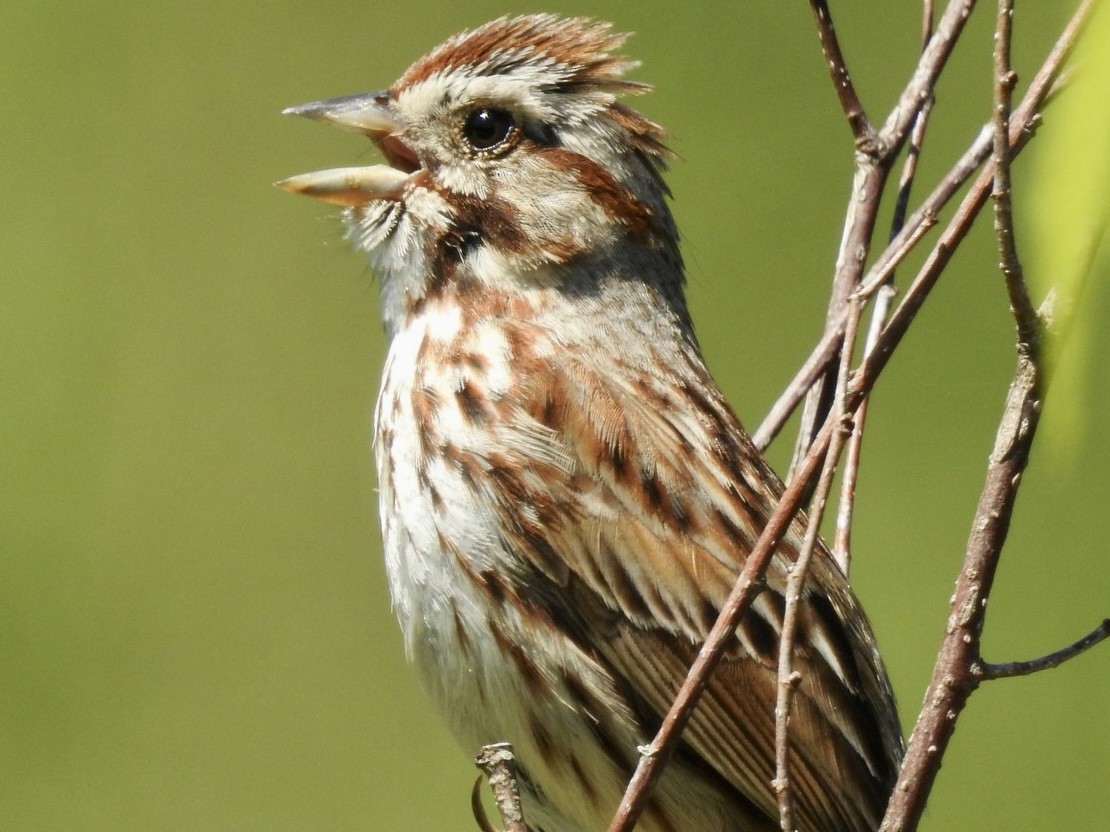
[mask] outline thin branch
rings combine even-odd
[[[832,548],[832,556],[845,576],[850,573],[851,557],[851,534],[856,488],[862,448],[862,438],[869,406],[869,397],[861,401],[852,421],[852,428],[847,445],[838,506],[834,544]],[[872,351],[887,317],[895,290],[888,282],[879,290],[872,312],[872,317],[865,343],[864,357]],[[855,300],[850,309],[863,301]]]
[[[892,158],[900,149],[907,136],[916,114],[931,95],[938,77],[945,65],[968,19],[976,4],[975,0],[951,0],[936,25],[936,29],[922,53],[914,72],[879,133],[886,158]]]
[[[1011,155],[1009,137],[1012,91],[1017,79],[1010,62],[1012,32],[1013,0],[1000,0],[995,38],[994,57],[995,81],[994,87],[993,146],[994,184],[992,195],[995,205],[995,229],[1000,255],[1000,266],[1010,298],[1011,307],[1018,329],[1018,342],[1035,348],[1040,340],[1041,322],[1028,293],[1016,247],[1012,211]]]
[[[802,678],[793,666],[797,621],[804,586],[818,537],[822,518],[833,483],[833,479],[845,442],[848,419],[845,409],[845,398],[854,349],[854,339],[863,302],[857,297],[850,302],[844,349],[842,351],[833,412],[840,429],[833,432],[811,506],[809,521],[797,559],[790,568],[786,589],[785,603],[778,655],[775,744],[776,772],[771,784],[777,795],[781,830],[788,832],[795,830],[794,808],[789,770],[789,722],[796,690]]]
[[[1021,475],[1026,465],[1040,410],[1041,372],[1028,356],[1019,357],[973,524],[965,557],[952,600],[946,631],[923,706],[911,738],[880,832],[916,829],[959,713],[979,681],[969,670],[978,659],[979,640],[986,603],[1008,527]]]
[[[934,0],[925,0],[922,4],[922,24],[921,45],[923,50],[928,43],[932,36],[934,28],[934,21],[935,15]]]
[[[841,333],[841,320],[846,313],[849,298],[859,285],[869,251],[879,206],[889,171],[889,164],[879,162],[873,157],[857,152],[856,167],[841,241],[836,263],[832,292],[826,317],[825,333]],[[835,373],[827,364],[823,373],[808,392],[792,461],[786,477],[788,482],[794,478],[798,466],[805,456],[818,428],[822,424],[832,405]]]
[[[753,442],[762,454],[779,433],[797,406],[803,399],[812,385],[836,354],[837,348],[844,331],[843,319],[837,326],[826,330],[821,339],[772,407],[752,437]]]
[[[810,0],[810,5],[817,27],[820,42],[838,98],[854,137],[857,148],[869,153],[873,149],[876,136],[855,89],[842,52],[828,6],[825,0]]]
[[[864,434],[869,408],[869,400],[864,399],[855,415],[846,452],[837,507],[837,519],[832,554],[844,574],[849,575],[851,563],[851,533]],[[891,225],[890,241],[894,241],[905,225],[910,196],[915,178],[930,114],[935,98],[930,94],[916,114],[899,182]],[[894,270],[891,266],[877,294],[865,343],[864,356],[872,351],[889,312],[893,297]],[[933,32],[933,0],[924,0],[922,17],[922,51],[926,48]],[[923,222],[920,227],[922,236],[928,226]]]
[[[490,785],[504,828],[505,832],[531,832],[524,821],[516,775],[516,761],[510,743],[496,743],[483,746],[474,763],[484,774]],[[480,778],[472,793],[472,807],[476,821],[483,832],[493,832],[480,801]]]
[[[1057,667],[1110,637],[1110,619],[1104,619],[1099,626],[1077,641],[1047,655],[1030,660],[995,664],[980,660],[973,665],[972,671],[981,680],[990,680],[1028,675]]]
[[[988,164],[981,172],[956,211],[881,333],[875,347],[874,354],[865,361],[853,381],[853,385],[864,385],[866,373],[884,366],[894,348],[900,341],[930,291],[968,231],[992,190],[994,178],[994,164]],[[1029,87],[1020,107],[1014,112],[1010,120],[1011,157],[1019,152],[1032,136],[1032,127],[1037,121],[1040,108],[1053,86],[1053,81],[1072,49],[1095,0],[1084,0],[1062,33]]]

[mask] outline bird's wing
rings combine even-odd
[[[665,714],[783,489],[753,446],[698,359],[691,361],[687,374],[660,372],[650,377],[620,373],[601,375],[572,357],[534,383],[532,395],[518,398],[513,422],[548,450],[532,458],[532,487],[501,481],[499,501],[535,522],[508,524],[505,545],[569,591],[575,607],[560,614],[572,618],[584,641],[636,698],[648,730]],[[792,742],[791,773],[798,818],[804,829],[874,829],[891,788],[903,748],[892,693],[868,623],[845,579],[821,544],[812,563],[800,612],[794,664],[801,675],[790,725]],[[805,518],[796,520],[767,572],[767,588],[754,602],[684,734],[684,741],[737,789],[773,817],[778,813],[773,791],[776,672],[787,571],[800,546]],[[635,379],[615,389],[612,376]],[[513,437],[504,447],[518,446],[524,437]]]

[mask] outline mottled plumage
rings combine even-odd
[[[666,156],[661,128],[619,103],[615,95],[645,89],[621,77],[634,63],[611,54],[625,39],[596,22],[539,15],[498,20],[447,41],[417,62],[386,92],[307,105],[292,111],[363,131],[379,145],[391,165],[326,171],[286,180],[285,187],[343,204],[350,233],[382,278],[383,314],[391,341],[375,420],[382,530],[394,604],[420,680],[468,752],[497,740],[513,743],[520,765],[526,818],[536,832],[592,832],[606,827],[643,744],[650,740],[783,489],[714,385],[701,357],[684,302],[682,262],[661,176]],[[798,823],[803,830],[864,830],[876,828],[903,750],[892,695],[868,622],[824,546],[816,551],[801,610],[795,665],[802,676],[791,723],[791,766]],[[777,654],[787,570],[801,543],[805,520],[797,519],[768,570],[767,587],[741,625],[638,829],[695,831],[777,829],[773,776]]]

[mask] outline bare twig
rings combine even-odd
[[[794,811],[789,771],[789,722],[796,690],[802,678],[793,665],[797,620],[804,587],[828,497],[849,426],[849,421],[845,409],[845,399],[854,349],[854,340],[863,301],[856,296],[849,304],[844,348],[842,353],[833,412],[839,429],[834,428],[811,506],[809,521],[798,557],[791,567],[787,581],[783,619],[778,655],[775,745],[776,772],[772,784],[777,796],[781,829],[785,832],[795,831]]]
[[[885,366],[892,350],[901,340],[913,319],[985,203],[993,187],[994,175],[993,164],[988,164],[971,187],[885,326],[877,341],[872,355],[868,356],[853,380],[853,385],[864,384],[866,375]],[[1010,120],[1011,155],[1016,155],[1032,136],[1031,127],[1035,124],[1040,107],[1052,88],[1053,82],[1063,62],[1070,53],[1095,0],[1085,0],[1064,30],[1028,89],[1020,107],[1014,111]]]
[[[1018,342],[1035,348],[1039,342],[1041,323],[1028,293],[1016,247],[1012,213],[1011,154],[1009,135],[1012,91],[1017,79],[1010,62],[1010,48],[1012,32],[1013,0],[1000,0],[995,38],[994,57],[995,70],[992,159],[995,171],[992,195],[995,205],[995,229],[1000,255],[1000,265],[1010,299],[1011,307],[1018,329]]]
[[[837,506],[837,520],[832,555],[843,573],[849,575],[851,560],[851,530],[854,507],[855,494],[862,449],[862,438],[870,399],[865,398],[856,411],[852,423],[851,434],[848,438],[842,477],[840,495]],[[888,314],[895,290],[888,282],[878,292],[872,312],[872,317],[865,343],[864,356],[872,351]],[[858,306],[862,301],[855,298],[851,307]]]
[[[869,377],[883,368],[961,241],[965,237],[993,188],[994,174],[993,164],[989,164],[980,174],[961,203],[882,331],[872,353],[866,358],[853,378],[851,388],[869,390],[874,381]],[[1028,88],[1020,107],[1015,110],[1010,119],[1010,132],[1011,157],[1019,152],[1032,136],[1031,127],[1036,121],[1038,112],[1050,91],[1063,63],[1071,52],[1092,10],[1095,0],[1083,0],[1063,31]]]
[[[921,713],[911,737],[903,765],[880,830],[886,832],[916,828],[959,714],[978,681],[969,671],[978,659],[979,640],[986,601],[991,588],[1000,551],[1006,537],[1020,477],[1026,465],[1039,414],[1041,379],[1039,369],[1028,356],[1020,357],[987,472],[960,576],[952,600],[945,635]]]
[[[846,452],[837,507],[837,519],[832,550],[834,558],[845,575],[849,574],[851,562],[851,532],[854,513],[854,504],[862,454],[862,445],[870,400],[864,399],[855,415]],[[915,117],[899,183],[891,226],[890,241],[894,240],[904,227],[911,193],[934,99],[931,94],[924,102]],[[888,314],[893,298],[894,269],[892,265],[876,296],[864,349],[865,356],[873,349]],[[926,48],[933,32],[933,0],[924,0],[922,17],[922,51]],[[923,222],[919,226],[922,234],[930,226]]]
[[[913,74],[880,132],[880,137],[886,157],[891,160],[900,149],[907,136],[915,116],[927,99],[931,97],[936,81],[944,67],[968,19],[976,4],[975,0],[951,0],[937,23],[935,31],[923,51]]]
[[[810,0],[810,6],[814,16],[823,53],[828,64],[829,71],[841,105],[853,134],[857,148],[870,153],[874,146],[875,134],[856,92],[841,50],[829,9],[825,0]]]
[[[1105,619],[1094,630],[1075,642],[1050,654],[1030,660],[1004,663],[989,663],[980,659],[972,666],[972,671],[981,680],[989,680],[1027,675],[1054,668],[1077,656],[1106,639],[1110,636],[1110,619]]]
[[[832,359],[843,336],[848,312],[845,308],[834,327],[827,330],[770,410],[752,437],[756,447],[763,452],[779,433],[812,384]],[[899,239],[899,248],[889,256],[884,255],[883,270],[878,272],[873,269],[857,291],[860,299],[867,299],[886,282],[887,277],[935,224],[935,216],[924,213],[916,225],[915,234]]]
[[[930,40],[934,30],[935,8],[934,0],[923,0],[922,7],[922,11],[921,46],[923,51]]]
[[[752,437],[754,445],[763,453],[778,434],[797,406],[806,395],[809,389],[835,355],[844,331],[844,317],[837,326],[826,330],[821,339],[772,407]]]
[[[836,263],[832,294],[826,318],[825,333],[841,333],[841,323],[850,296],[858,287],[869,251],[879,205],[889,170],[888,163],[857,152],[857,163],[839,251]],[[807,394],[793,459],[787,474],[787,482],[792,480],[814,437],[816,428],[820,426],[831,408],[836,373],[827,365]]]
[[[472,787],[471,794],[471,803],[472,813],[480,832],[497,832],[490,821],[482,803],[481,792],[482,786],[485,779],[481,774],[475,781]]]
[[[496,805],[506,832],[530,832],[524,820],[516,776],[516,762],[510,743],[496,743],[483,746],[474,763],[484,774],[490,785]],[[483,832],[493,832],[480,801],[480,788],[481,778],[472,791],[472,807],[475,818]]]

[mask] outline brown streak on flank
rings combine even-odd
[[[482,467],[479,461],[475,459],[474,455],[461,450],[451,442],[444,442],[439,450],[445,462],[454,467],[455,471],[462,477],[466,485],[476,492],[480,490],[477,484],[481,481],[483,474]]]
[[[651,513],[661,513],[665,497],[662,485],[659,480],[657,469],[640,468],[640,491],[646,502],[645,507]]]
[[[733,545],[737,554],[750,551],[753,544],[752,535],[738,524],[735,519],[718,506],[714,505],[711,510],[712,516],[727,538]]]
[[[412,390],[411,399],[414,420],[419,423],[430,425],[434,423],[437,412],[442,403],[438,394],[433,388],[427,386],[419,385]]]
[[[579,706],[578,710],[588,717],[586,724],[590,729],[601,749],[612,765],[624,776],[630,776],[634,766],[624,746],[604,730],[601,717],[606,711],[605,707],[587,688],[584,682],[571,672],[564,672],[563,680],[568,689],[571,701]]]
[[[461,363],[469,369],[479,375],[484,374],[488,371],[490,363],[488,358],[480,352],[474,351],[469,351],[464,353],[461,359]]]
[[[600,435],[596,428],[598,420],[582,412],[581,408],[591,406],[578,395],[564,396],[555,395],[555,402],[560,406],[555,409],[565,418],[559,420],[560,424],[550,424],[549,426],[564,433],[571,445],[578,448],[581,457],[591,474],[609,466],[617,480],[622,480],[626,461],[619,443],[610,437]]]
[[[564,583],[567,566],[560,554],[548,540],[548,536],[543,529],[531,528],[522,528],[520,532],[521,539],[536,559],[541,570],[553,580],[560,584]]]
[[[566,423],[565,415],[568,405],[568,393],[561,378],[550,374],[550,364],[546,361],[537,358],[531,350],[524,351],[518,348],[523,337],[515,334],[511,340],[513,366],[518,369],[525,383],[518,386],[519,390],[526,391],[519,402],[525,410],[530,415],[540,424],[554,431],[562,433]]]
[[[497,572],[488,569],[480,571],[476,575],[478,586],[485,592],[487,596],[495,605],[499,607],[505,603],[509,596],[508,589],[503,580]]]
[[[434,355],[435,349],[432,338],[430,338],[426,330],[418,348],[414,363],[417,368],[423,368],[436,367],[438,363],[436,358],[439,356]]]
[[[687,535],[695,531],[697,526],[696,519],[688,506],[679,495],[672,492],[669,495],[669,503],[671,516],[676,530],[682,534]]]
[[[489,476],[495,484],[495,490],[501,503],[514,508],[511,526],[522,548],[530,554],[540,569],[555,581],[562,582],[566,572],[565,562],[550,540],[563,516],[563,509],[550,494],[537,490],[529,489],[514,465],[497,454],[491,454],[489,458]],[[545,471],[538,470],[542,477]]]
[[[470,657],[472,652],[472,645],[471,640],[467,632],[457,605],[453,599],[451,605],[455,633],[460,649],[466,656]]]
[[[621,560],[606,551],[600,555],[607,559],[610,565],[604,572],[605,581],[613,596],[618,602],[625,615],[634,620],[648,620],[651,616],[650,610],[627,571],[619,565]]]
[[[487,424],[490,420],[489,404],[479,389],[467,378],[456,392],[456,400],[465,419],[472,425],[480,426]]]
[[[378,439],[382,447],[386,449],[391,448],[395,437],[395,433],[392,427],[386,426],[382,426],[379,430]]]
[[[641,501],[648,515],[657,517],[669,527],[681,533],[686,533],[691,529],[692,521],[688,507],[674,491],[664,485],[658,468],[648,469],[642,468],[640,472],[640,485]]]
[[[487,625],[502,654],[510,657],[517,669],[519,677],[523,681],[529,695],[539,700],[547,693],[547,684],[542,672],[539,667],[528,655],[523,647],[515,640],[509,637],[495,620],[491,617],[487,617]]]
[[[583,768],[577,756],[572,751],[569,756],[569,761],[571,769],[576,779],[581,790],[585,795],[587,799],[595,809],[600,807],[600,796],[590,779]]]
[[[532,718],[529,722],[529,730],[540,757],[548,768],[554,768],[558,758],[555,752],[555,743],[548,729],[538,719]]]
[[[510,603],[521,615],[533,618],[545,616],[543,611],[519,597],[514,589],[500,573],[493,569],[477,569],[457,545],[437,529],[437,542],[441,549],[451,554],[459,570],[470,580],[473,585],[484,593],[493,607],[497,608]],[[491,631],[496,627],[493,623],[489,622]]]
[[[556,430],[563,420],[560,414],[560,406],[553,395],[547,395],[542,398],[542,405],[538,413],[533,414],[542,425]]]
[[[628,467],[628,460],[626,452],[629,442],[623,426],[617,435],[607,440],[599,437],[598,445],[600,452],[598,462],[607,462],[612,471],[613,475],[618,482],[626,482],[629,474]]]
[[[511,398],[514,404],[539,420],[546,426],[561,433],[574,426],[566,424],[573,418],[571,412],[576,404],[574,388],[568,383],[559,365],[560,359],[540,353],[539,344],[550,340],[550,333],[539,329],[525,318],[518,317],[521,303],[515,301],[508,309],[513,318],[501,321],[507,352],[506,361],[512,366],[517,382],[506,399]],[[541,303],[529,303],[524,312],[526,316],[533,317]]]
[[[427,473],[427,457],[422,457],[418,465],[417,474],[418,482],[425,493],[427,493],[433,509],[437,512],[442,512],[444,506],[444,502],[439,490]]]
[[[424,471],[435,453],[435,441],[434,430],[436,414],[441,405],[440,400],[433,389],[429,387],[416,387],[412,394],[413,422],[416,428],[416,441],[420,448],[420,470]]]
[[[532,495],[524,482],[519,468],[501,454],[496,452],[488,454],[488,476],[495,484],[495,491],[505,505],[517,510],[531,504]]]

